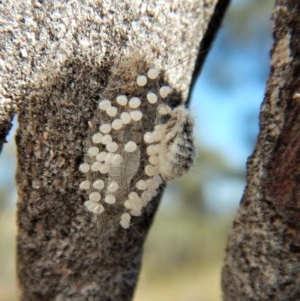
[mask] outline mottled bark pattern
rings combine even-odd
[[[16,107],[11,100],[12,99],[5,99],[2,94],[2,98],[0,94],[0,153],[1,153],[3,146],[3,144],[8,141],[6,141],[6,137],[8,133],[12,126],[12,122],[13,116],[16,112]]]
[[[133,219],[131,229],[125,230],[119,226],[118,217],[96,223],[91,214],[85,211],[83,204],[85,200],[77,189],[82,176],[78,171],[78,166],[82,162],[87,139],[91,133],[88,124],[93,118],[99,96],[104,89],[117,62],[139,54],[146,63],[167,70],[165,81],[175,89],[182,102],[186,100],[195,58],[178,65],[181,59],[185,60],[197,53],[198,46],[217,1],[132,1],[107,0],[101,1],[90,0],[58,1],[30,1],[6,0],[0,7],[0,21],[5,25],[0,28],[1,66],[1,93],[12,100],[17,109],[19,128],[17,133],[18,163],[17,171],[18,197],[18,218],[17,268],[20,287],[20,301],[56,301],[131,300],[140,268],[143,244],[159,202],[159,197],[149,205],[141,217]]]
[[[271,72],[264,101],[261,110],[260,122],[261,132],[254,152],[248,161],[247,187],[234,223],[232,232],[229,239],[222,278],[223,296],[223,301],[246,301],[262,300],[291,301],[300,300],[300,170],[300,17],[300,2],[296,0],[277,0],[273,16],[274,24],[274,42],[271,61]]]

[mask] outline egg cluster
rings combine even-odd
[[[86,180],[80,183],[79,188],[88,193],[88,199],[84,204],[87,210],[98,215],[104,212],[107,206],[116,205],[121,206],[120,225],[126,229],[130,227],[131,216],[140,216],[144,207],[157,195],[160,186],[164,181],[168,181],[180,176],[187,171],[193,162],[194,154],[194,147],[192,137],[192,123],[187,110],[181,105],[173,109],[165,103],[173,91],[169,86],[159,84],[160,71],[155,68],[150,68],[143,74],[138,74],[135,79],[136,94],[121,93],[113,99],[104,99],[100,101],[98,109],[101,117],[98,131],[93,134],[84,162],[79,166],[79,170],[86,175]],[[152,110],[155,114],[148,113]],[[150,119],[153,114],[155,119]]]

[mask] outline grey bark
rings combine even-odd
[[[83,204],[85,200],[77,189],[82,177],[77,169],[82,161],[91,132],[87,123],[96,119],[97,100],[111,79],[113,70],[122,62],[139,55],[145,64],[165,70],[164,81],[174,88],[177,102],[184,102],[187,97],[199,42],[203,37],[217,0],[203,1],[120,1],[116,0],[94,1],[19,1],[7,0],[0,3],[0,35],[1,97],[6,100],[0,104],[0,131],[2,144],[9,129],[12,115],[17,113],[19,125],[16,138],[18,158],[17,167],[18,205],[17,271],[20,290],[20,300],[65,300],[131,300],[140,269],[143,244],[159,202],[160,195],[148,205],[142,216],[134,219],[134,226],[128,230],[121,229],[114,216],[101,219],[96,223],[91,214],[85,211]],[[185,63],[177,64],[189,58]]]
[[[277,0],[273,16],[274,24],[274,43],[271,55],[271,71],[266,90],[265,98],[262,105],[260,117],[260,132],[256,147],[253,154],[248,161],[247,186],[238,211],[233,224],[233,228],[228,242],[222,278],[223,301],[247,301],[262,300],[291,301],[300,300],[300,279],[299,275],[300,249],[300,180],[299,176],[300,166],[300,59],[300,2],[296,0]]]

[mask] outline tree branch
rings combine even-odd
[[[228,243],[222,281],[224,300],[286,300],[299,300],[300,296],[299,286],[300,236],[299,202],[300,190],[299,180],[300,160],[300,103],[299,99],[300,85],[299,77],[300,69],[300,21],[299,17],[300,3],[296,0],[278,0],[273,14],[274,24],[274,43],[272,51],[271,72],[268,82],[265,98],[261,109],[260,122],[261,129],[255,151],[248,161],[247,187],[242,200]]]
[[[133,217],[131,229],[126,230],[119,226],[120,209],[109,209],[95,221],[93,215],[84,209],[85,198],[78,188],[83,176],[78,170],[97,126],[103,121],[97,107],[98,102],[108,92],[107,87],[118,87],[118,81],[114,81],[116,73],[133,59],[137,65],[155,66],[162,71],[161,81],[173,87],[175,96],[169,102],[177,104],[186,101],[195,59],[179,64],[181,58],[193,57],[197,50],[217,1],[206,1],[205,10],[203,1],[111,1],[16,1],[10,0],[0,7],[0,18],[4,25],[0,30],[0,49],[4,56],[4,65],[1,71],[2,87],[17,106],[19,126],[16,137],[18,157],[17,169],[18,201],[18,221],[17,268],[22,300],[65,300],[131,300],[140,268],[143,244],[159,203],[160,195],[156,196],[147,206],[140,217]],[[135,135],[146,132],[153,124],[145,122],[142,129],[135,129],[126,135]],[[145,162],[141,157],[140,167],[137,178],[141,175]],[[124,78],[131,78],[136,75],[124,71]],[[124,81],[128,94],[132,83]],[[155,117],[150,111],[149,118]],[[140,150],[145,154],[145,148]]]

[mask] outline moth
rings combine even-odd
[[[162,183],[168,182],[185,174],[193,164],[195,156],[195,149],[193,139],[193,122],[189,112],[183,104],[173,107],[168,105],[168,99],[171,95],[173,90],[170,86],[161,83],[161,71],[154,67],[146,68],[145,64],[136,64],[134,70],[122,70],[116,73],[114,81],[119,87],[114,85],[103,94],[108,97],[101,100],[98,106],[98,112],[100,123],[91,138],[86,154],[85,162],[79,165],[79,169],[87,178],[79,184],[79,189],[87,193],[87,199],[84,204],[87,210],[97,215],[102,214],[108,206],[118,206],[120,210],[120,225],[125,229],[130,228],[131,216],[140,216],[144,207],[156,196]]]

